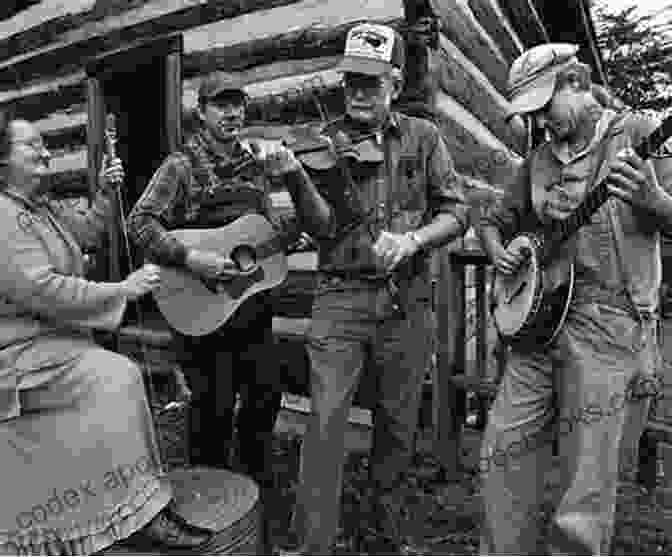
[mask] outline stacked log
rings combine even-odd
[[[525,47],[523,43],[500,5],[498,0],[469,0],[468,5],[471,9],[482,26],[490,35],[499,47],[507,62],[512,62],[515,58],[521,54]]]
[[[477,18],[465,0],[433,0],[432,5],[442,24],[442,33],[456,44],[481,70],[498,90],[505,93],[508,67],[507,61],[500,47],[486,30]]]
[[[492,198],[492,191],[503,191],[516,173],[528,146],[526,135],[505,121],[510,107],[505,95],[509,64],[522,52],[524,43],[512,26],[497,0],[442,0],[431,3],[442,23],[438,47],[433,56],[431,71],[435,75],[436,89],[434,105],[447,143],[459,171],[475,179],[472,183],[477,189],[469,194],[475,205]]]
[[[523,41],[527,48],[550,41],[549,34],[535,6],[534,0],[517,0],[514,2],[509,2],[505,0],[500,5]]]
[[[445,36],[440,37],[440,47],[436,55],[437,60],[435,70],[438,88],[445,94],[458,101],[463,108],[467,110],[498,137],[508,146],[519,152],[524,152],[525,146],[525,138],[515,134],[505,120],[508,110],[509,103],[505,98],[490,82],[475,64],[461,52],[459,48]]]

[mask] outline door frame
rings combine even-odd
[[[120,67],[128,66],[133,67],[138,60],[159,57],[163,58],[165,81],[163,85],[165,93],[165,106],[164,119],[168,153],[179,149],[182,141],[182,68],[183,40],[182,33],[129,44],[120,49],[102,54],[89,61],[85,66],[88,121],[87,128],[87,153],[89,193],[92,198],[96,190],[105,142],[104,135],[106,122],[104,80],[118,72]],[[121,266],[120,262],[123,246],[121,232],[122,222],[119,204],[115,202],[112,216],[109,220],[108,232],[109,246],[107,264],[103,273],[107,280],[117,281],[121,280]]]

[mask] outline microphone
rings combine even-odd
[[[116,115],[113,113],[108,113],[106,117],[105,133],[106,143],[106,153],[108,156],[108,158],[116,158],[116,144],[117,140],[116,119]]]

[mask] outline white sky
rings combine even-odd
[[[671,27],[668,23],[672,22],[672,0],[592,0],[592,7],[602,6],[607,10],[613,12],[617,12],[635,5],[637,7],[635,14],[643,16],[646,15],[655,15],[654,24],[666,27],[669,33]]]
[[[656,12],[660,12],[660,17],[664,20],[672,18],[672,0],[593,0],[593,5],[603,5],[610,11],[620,11],[633,5],[637,5],[637,13],[644,15],[654,14]]]

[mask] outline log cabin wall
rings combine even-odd
[[[585,16],[586,0],[570,0],[564,16],[558,19],[541,0],[295,0],[42,0],[0,21],[0,107],[37,122],[53,155],[50,178],[61,195],[76,196],[84,204],[96,173],[88,167],[87,140],[88,120],[86,63],[101,55],[158,37],[181,33],[183,42],[181,65],[184,114],[194,107],[198,85],[203,76],[217,69],[241,73],[249,84],[251,124],[265,133],[289,139],[301,131],[300,125],[313,125],[340,115],[343,109],[338,75],[333,71],[349,28],[363,19],[392,24],[402,31],[419,15],[431,15],[440,28],[434,44],[407,63],[420,77],[425,63],[427,71],[415,99],[426,103],[442,130],[458,170],[471,178],[468,194],[476,212],[502,194],[529,147],[529,137],[521,119],[507,126],[506,78],[509,65],[523,49],[550,40],[567,39],[572,28],[590,64],[599,69],[599,59],[594,48],[594,31]],[[278,296],[278,315],[294,318],[309,316],[315,254],[299,254],[292,259],[293,272]],[[438,337],[439,360],[449,362],[454,349],[446,333],[452,305],[446,297],[450,289],[443,250],[436,258]],[[274,193],[276,210],[292,212],[291,204],[285,192]],[[572,18],[560,26],[570,12]]]
[[[53,152],[52,177],[60,191],[70,194],[86,191],[86,96],[84,63],[95,56],[160,35],[182,32],[184,43],[182,66],[185,108],[193,106],[198,83],[204,75],[217,69],[243,73],[253,99],[249,115],[254,120],[286,125],[332,118],[342,113],[342,100],[338,87],[338,77],[332,69],[338,58],[347,30],[358,21],[368,19],[403,26],[407,11],[427,3],[420,0],[258,0],[177,2],[165,0],[41,0],[0,21],[0,105],[37,122]],[[430,56],[430,69],[434,82],[432,104],[459,170],[501,190],[517,167],[528,145],[524,130],[504,124],[503,117],[507,110],[506,77],[509,64],[526,47],[551,39],[568,40],[571,28],[591,60],[593,45],[581,11],[586,3],[574,1],[571,21],[555,17],[548,3],[525,0],[504,3],[497,0],[428,0],[429,7],[440,23],[439,43]]]

